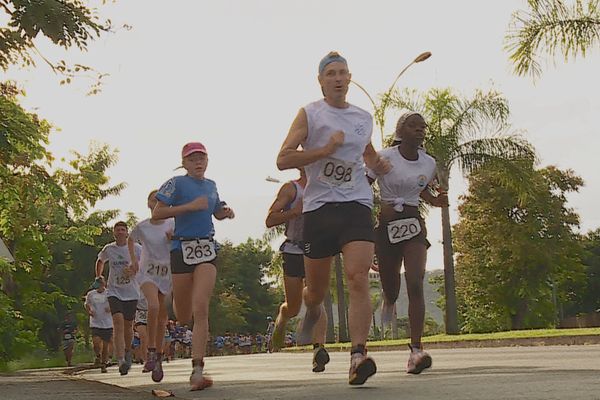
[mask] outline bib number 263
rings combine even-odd
[[[408,218],[404,219],[392,221],[387,224],[388,237],[391,244],[393,244],[408,240],[418,235],[421,231],[421,227],[419,222],[417,218]]]
[[[184,262],[188,265],[197,265],[214,260],[216,256],[214,241],[207,239],[196,239],[198,240],[181,241]]]

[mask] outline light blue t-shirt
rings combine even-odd
[[[174,177],[163,184],[156,195],[156,199],[169,206],[179,206],[190,202],[201,196],[208,197],[208,209],[186,213],[175,217],[175,223],[174,238],[171,245],[171,250],[181,249],[180,241],[175,238],[183,238],[188,239],[213,237],[214,233],[214,227],[212,219],[212,215],[222,208],[215,182],[209,179],[197,179],[187,175]]]

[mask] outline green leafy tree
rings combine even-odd
[[[62,269],[85,268],[73,260],[62,256],[69,253],[63,246],[66,242],[94,245],[96,239],[102,232],[100,222],[106,222],[108,217],[115,214],[110,212],[88,215],[92,207],[106,196],[118,194],[125,184],[111,185],[105,171],[116,162],[116,154],[106,146],[94,146],[88,155],[74,153],[66,168],[55,168],[52,155],[46,148],[51,127],[49,123],[36,115],[25,111],[18,103],[18,90],[9,85],[2,85],[0,96],[0,234],[13,254],[16,262],[0,269],[2,294],[9,310],[5,316],[17,318],[14,325],[31,332],[37,337],[43,324],[42,314],[56,314],[57,308],[63,311],[78,304],[81,288],[77,288],[76,293],[70,293],[55,283],[56,273]],[[12,351],[3,355],[5,361],[19,355],[19,350],[27,346],[15,345]],[[12,328],[9,324],[1,324],[0,330]],[[38,343],[29,342],[33,347]]]
[[[575,0],[570,7],[562,0],[528,0],[528,9],[518,11],[513,14],[509,30],[505,39],[505,50],[509,52],[509,57],[514,67],[514,72],[518,75],[530,75],[537,78],[541,73],[540,53],[545,53],[553,59],[558,49],[566,61],[577,56],[585,56],[588,50],[600,44],[600,2],[596,0]]]
[[[555,326],[557,313],[552,291],[557,291],[558,299],[563,302],[569,301],[571,294],[566,288],[584,279],[581,242],[575,231],[579,223],[578,215],[567,204],[566,194],[576,192],[583,184],[581,178],[569,170],[563,171],[553,167],[533,171],[529,184],[532,190],[531,195],[520,201],[518,194],[514,189],[503,184],[505,171],[494,168],[486,168],[469,177],[469,193],[463,197],[459,209],[461,220],[455,227],[455,240],[457,255],[457,291],[464,332],[477,332],[546,327]]]
[[[274,253],[268,243],[261,240],[249,239],[244,243],[234,246],[229,242],[223,243],[219,255],[218,276],[210,311],[211,319],[211,333],[222,333],[228,330],[234,332],[246,333],[264,332],[267,324],[266,317],[276,315],[276,311],[281,299],[280,292],[272,288],[266,279]]]
[[[486,165],[493,164],[498,168],[514,172],[507,179],[506,183],[512,183],[519,188],[522,176],[520,165],[522,161],[533,162],[535,155],[533,147],[519,135],[507,133],[509,109],[507,100],[497,91],[476,91],[472,97],[466,98],[455,94],[449,89],[433,89],[421,95],[413,91],[393,92],[391,104],[396,108],[421,112],[428,124],[428,130],[424,145],[426,149],[437,161],[437,175],[440,190],[448,191],[451,172],[456,165],[466,177]],[[454,277],[454,265],[449,208],[441,208],[443,235],[446,329],[447,333],[454,334],[458,333],[458,327]]]
[[[52,60],[44,56],[36,45],[36,40],[43,36],[57,46],[67,49],[75,47],[82,51],[86,51],[89,43],[98,38],[104,33],[111,31],[111,21],[100,19],[96,9],[89,6],[87,1],[75,0],[0,0],[0,13],[4,13],[7,17],[7,22],[5,26],[0,26],[0,70],[7,70],[11,65],[24,66],[35,66],[36,60],[40,59],[51,68],[53,72],[61,76],[61,84],[69,84],[74,77],[87,77],[93,79],[94,83],[90,89],[89,94],[96,94],[100,89],[102,81],[107,75],[99,72],[88,66],[80,64],[69,65],[63,60]]]

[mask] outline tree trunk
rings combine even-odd
[[[349,340],[348,335],[346,313],[347,308],[345,298],[343,278],[342,262],[340,254],[336,254],[335,259],[336,289],[337,299],[338,316],[339,326],[339,342],[348,342]]]
[[[326,339],[326,343],[334,343],[335,341],[334,322],[333,318],[332,297],[331,293],[328,289],[324,302],[325,309],[327,316],[327,324]]]
[[[519,330],[524,328],[524,323],[528,310],[528,303],[527,299],[521,299],[517,308],[516,314],[511,315],[511,330]]]
[[[459,334],[458,326],[456,294],[454,268],[452,238],[452,234],[449,213],[449,207],[442,207],[441,212],[442,217],[443,241],[444,269],[445,299],[445,325],[447,334]],[[440,173],[440,185],[443,190],[448,190],[449,178],[449,171],[444,171]]]

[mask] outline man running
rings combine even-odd
[[[106,283],[104,277],[101,276],[96,279],[95,283],[98,287],[89,291],[86,296],[85,304],[84,304],[89,316],[89,325],[91,329],[94,354],[95,354],[94,366],[100,366],[102,373],[106,373],[109,354],[109,348],[112,341],[113,331],[113,323],[106,291]]]
[[[77,324],[70,312],[64,315],[65,316],[60,328],[62,339],[62,347],[66,362],[68,367],[72,367],[72,359],[74,348],[76,342]]]
[[[328,289],[332,257],[339,252],[343,254],[345,274],[347,279],[350,300],[349,311],[349,328],[352,342],[349,381],[350,385],[360,385],[376,372],[376,364],[366,353],[366,343],[370,327],[371,307],[369,293],[368,272],[373,260],[373,228],[371,210],[373,203],[373,194],[365,174],[365,164],[378,173],[386,173],[390,168],[389,163],[379,157],[371,144],[373,121],[368,112],[346,102],[346,96],[351,79],[346,59],[336,52],[330,52],[320,61],[318,69],[318,79],[324,98],[302,108],[297,115],[277,157],[277,165],[280,170],[305,167],[307,178],[303,202],[306,287],[304,291],[304,300],[307,310],[298,339],[298,344],[305,344],[310,342],[322,311],[321,305]]]
[[[299,313],[302,303],[302,294],[305,278],[302,238],[303,231],[302,200],[307,180],[304,168],[299,168],[300,176],[298,180],[287,182],[280,189],[275,200],[269,210],[265,223],[268,228],[285,224],[285,239],[280,248],[283,260],[285,302],[281,304],[272,335],[272,347],[275,352],[284,346],[287,322]],[[330,358],[323,345],[325,340],[327,321],[325,312],[321,312],[321,317],[316,328],[312,339],[313,347],[313,372],[321,372],[325,370],[325,365],[329,362]]]
[[[131,367],[132,361],[131,347],[133,336],[133,321],[135,317],[137,303],[139,296],[139,286],[135,277],[136,271],[130,267],[131,261],[127,244],[128,228],[126,222],[120,221],[113,226],[113,235],[116,241],[106,245],[99,253],[95,268],[96,278],[102,276],[106,262],[109,262],[109,272],[107,294],[113,321],[115,348],[118,361],[120,375],[126,375]],[[139,259],[141,252],[140,244],[135,244],[135,256]]]

